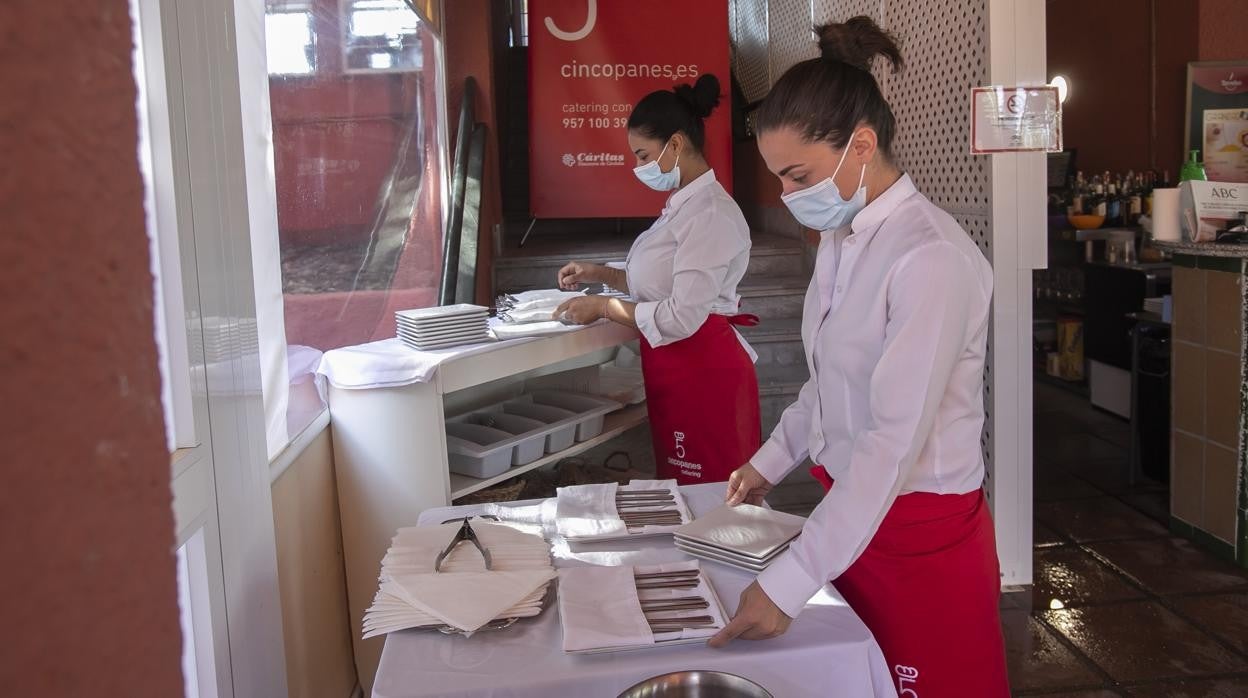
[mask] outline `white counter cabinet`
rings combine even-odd
[[[416,525],[423,510],[451,505],[452,500],[596,446],[646,421],[646,404],[630,406],[608,415],[601,435],[490,479],[477,479],[449,473],[444,418],[515,394],[528,378],[612,361],[618,347],[639,337],[636,330],[612,323],[600,323],[577,331],[519,343],[503,343],[497,350],[462,357],[442,364],[429,382],[389,388],[345,389],[330,387],[329,400],[352,636],[361,683],[368,695],[384,639],[359,640],[363,614],[377,590],[380,562],[397,528]]]

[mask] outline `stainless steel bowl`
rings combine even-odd
[[[773,698],[771,694],[759,685],[742,677],[722,672],[697,670],[671,673],[646,679],[621,693],[618,698]]]

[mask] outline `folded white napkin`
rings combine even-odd
[[[548,335],[575,331],[583,328],[583,325],[569,325],[562,322],[556,321],[521,323],[508,323],[500,321],[491,324],[490,331],[494,338],[501,341],[505,340]]]
[[[667,490],[673,494],[675,507],[680,514],[682,523],[693,522],[693,517],[674,480],[632,480],[628,485],[619,487],[613,483],[584,485],[561,488],[557,489],[556,530],[558,534],[571,541],[601,541],[664,534],[675,530],[680,525],[646,526],[629,530],[620,518],[615,505],[616,490],[633,491]]]
[[[553,314],[559,304],[554,302],[548,303],[544,302],[535,307],[519,310],[515,309],[499,312],[499,317],[509,324],[520,324],[557,321]]]
[[[727,624],[727,616],[717,595],[704,574],[700,577],[698,587],[691,589],[658,589],[638,590],[635,575],[640,574],[701,569],[697,561],[683,561],[656,565],[605,567],[576,567],[559,570],[559,605],[563,634],[563,648],[566,653],[597,652],[637,649],[655,645],[696,643],[712,636]],[[713,619],[712,627],[683,629],[675,632],[653,633],[641,606],[642,601],[655,600],[698,595],[708,602],[710,608],[651,614],[650,618],[708,616]]]
[[[440,625],[445,623],[441,619],[423,612],[415,608],[407,601],[395,582],[387,580],[382,582],[378,593],[364,620],[364,639],[408,628]],[[530,617],[540,614],[548,585],[544,584],[512,607],[499,614],[496,618],[517,618]]]
[[[486,570],[480,551],[469,542],[461,542],[443,561],[440,572],[433,572],[437,556],[448,545],[462,525],[460,521],[434,526],[399,529],[382,561],[379,590],[365,616],[363,631],[365,638],[405,628],[445,624],[469,633],[496,619],[537,615],[553,573],[548,546],[540,535],[525,532],[504,524],[493,524],[479,519],[472,522],[474,533],[491,555],[491,569]]]
[[[545,301],[557,299],[561,302],[570,298],[585,295],[583,292],[575,291],[565,291],[561,289],[539,289],[510,294],[506,298],[513,304],[518,304],[527,303],[535,301]]]
[[[531,300],[513,303],[508,309],[509,312],[516,311],[524,311],[540,309],[553,309],[557,307],[568,300],[586,295],[581,292],[559,292],[559,295],[552,295]]]
[[[565,652],[572,652],[623,646],[646,646],[654,644],[654,639],[641,608],[632,567],[577,567],[559,570],[559,608],[563,631],[563,648]]]
[[[554,569],[549,567],[543,570],[533,570],[444,573],[430,573],[392,577],[398,596],[414,608],[448,625],[469,632],[477,630],[522,601],[534,591],[555,577]]]
[[[627,531],[624,523],[618,516],[615,504],[615,495],[619,485],[615,483],[570,486],[557,489],[556,531],[566,538],[591,538],[609,536],[627,535]]]

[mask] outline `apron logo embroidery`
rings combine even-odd
[[[898,678],[898,692],[899,698],[918,698],[918,693],[916,688],[907,688],[905,684],[910,683],[917,684],[919,672],[916,668],[898,664],[893,668]]]
[[[673,431],[675,457],[668,456],[667,463],[680,468],[681,475],[691,478],[702,479],[702,465],[698,463],[691,463],[685,460],[687,452],[683,443],[686,437],[684,432],[678,431]]]

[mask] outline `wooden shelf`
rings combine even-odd
[[[591,439],[577,443],[570,447],[556,453],[547,455],[531,463],[513,467],[498,476],[486,479],[479,479],[454,473],[450,473],[451,499],[455,499],[518,476],[546,465],[552,464],[597,446],[646,421],[648,416],[645,402],[627,407],[605,416],[603,432]]]

